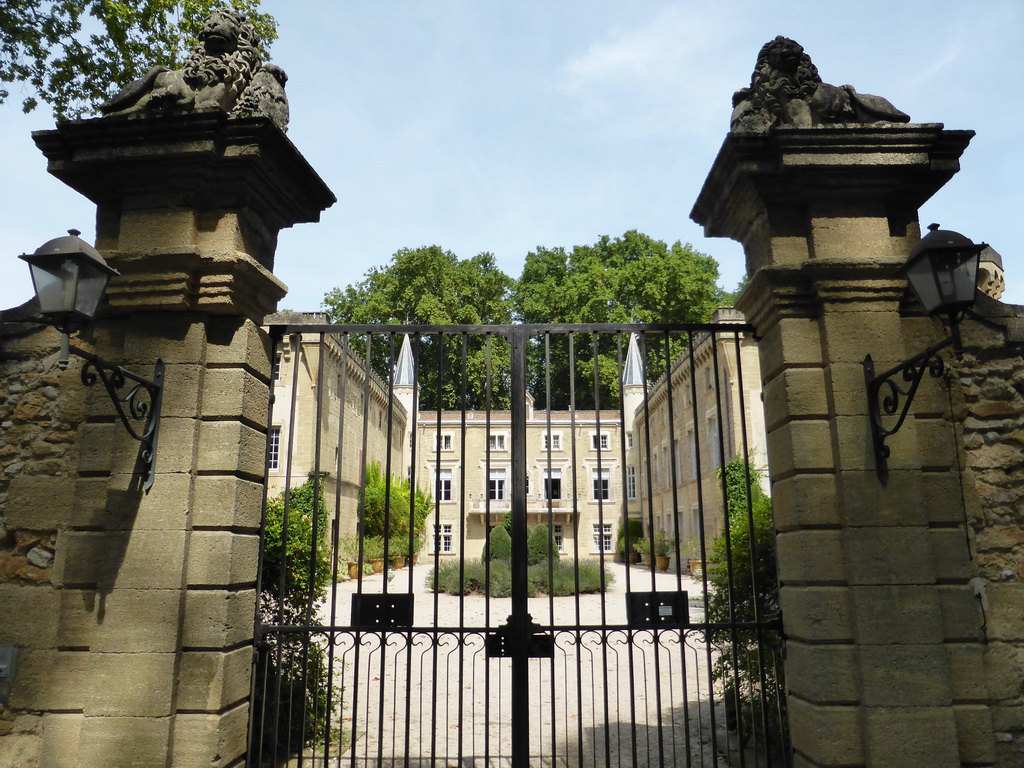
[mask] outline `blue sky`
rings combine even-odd
[[[962,160],[962,171],[921,210],[922,227],[933,221],[995,247],[1003,256],[1008,283],[1004,300],[1024,305],[1019,239],[1024,161],[1021,144],[1024,18],[1022,0],[986,0],[967,7],[959,0],[826,2],[575,0],[332,0],[263,0],[281,24],[271,58],[287,71],[292,120],[289,136],[339,198],[320,221],[281,232],[275,272],[291,289],[281,308],[317,310],[327,289],[355,282],[399,248],[437,244],[466,258],[485,250],[494,254],[503,270],[517,278],[526,254],[537,246],[570,246],[635,229],[668,242],[685,241],[720,261],[723,286],[731,290],[744,272],[742,248],[732,241],[706,238],[688,215],[727,130],[733,91],[747,84],[760,45],[780,33],[802,43],[826,81],[886,97],[916,122],[942,122],[949,128],[978,131]],[[26,267],[14,257],[75,226],[90,240],[95,234],[93,205],[48,176],[28,133],[53,125],[45,109],[21,116],[16,99],[0,108],[0,155],[5,183],[0,188],[0,240],[8,266],[0,285],[0,308],[19,304],[32,294]]]

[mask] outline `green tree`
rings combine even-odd
[[[330,549],[327,538],[328,520],[322,481],[312,477],[300,486],[267,501],[265,513],[260,605],[261,620],[268,625],[302,625],[311,623],[326,599],[328,586],[331,582]],[[264,637],[257,663],[257,694],[254,706],[265,715],[257,719],[258,737],[267,755],[276,743],[279,752],[322,739],[328,726],[327,702],[330,690],[324,641],[315,639],[303,644],[301,634],[270,634]]]
[[[370,269],[362,281],[343,289],[337,287],[326,294],[324,303],[332,322],[362,324],[474,325],[508,325],[514,316],[510,293],[514,282],[497,267],[493,254],[485,253],[463,260],[437,246],[396,251],[387,267]],[[487,390],[490,383],[492,407],[508,407],[510,367],[509,346],[503,338],[491,337],[489,354],[486,336],[448,336],[440,343],[437,334],[424,334],[413,340],[413,350],[418,362],[421,408],[429,409],[483,408],[487,403]],[[387,382],[401,346],[401,338],[375,337],[371,343],[371,363],[375,371]],[[365,337],[352,339],[353,346],[365,355]]]
[[[527,561],[530,566],[547,561],[551,559],[558,560],[559,554],[552,535],[547,525],[541,523],[529,531],[527,542]]]
[[[410,522],[413,540],[418,540],[422,537],[426,518],[431,510],[430,498],[418,488],[411,492],[409,482],[394,476],[387,483],[379,462],[373,461],[367,465],[364,475],[364,497],[362,511],[363,536],[367,539],[377,537],[392,544],[403,543],[401,551],[388,554],[407,554],[410,535]]]
[[[713,258],[677,241],[672,246],[631,229],[618,239],[602,236],[596,244],[562,248],[539,248],[527,255],[523,270],[512,295],[517,315],[523,323],[705,323],[726,295],[717,287],[718,266]],[[610,336],[596,340],[585,336],[576,338],[571,362],[578,407],[594,407],[594,372],[596,366],[602,408],[617,405],[620,358],[625,356],[626,340],[620,345]],[[565,337],[552,338],[550,395],[553,408],[567,408],[571,375],[568,341]],[[653,381],[665,368],[664,339],[652,335],[646,342],[648,378]],[[542,408],[547,402],[547,383],[540,373],[543,351],[539,345],[533,345],[531,390]],[[684,340],[678,338],[670,349],[672,358],[683,350]]]
[[[41,100],[51,106],[57,120],[77,118],[94,111],[97,105],[159,63],[177,69],[193,47],[203,23],[211,11],[225,4],[224,0],[142,0],[138,3],[109,0],[20,0],[0,3],[0,104],[12,96],[7,85],[19,84],[22,111],[33,111]],[[252,21],[265,47],[276,38],[276,22],[271,15],[258,12],[260,0],[232,0],[231,5]]]
[[[708,620],[720,624],[758,621],[763,625],[779,616],[779,605],[775,537],[771,498],[760,488],[760,473],[739,457],[719,469],[719,478],[724,481],[729,534],[713,541],[708,562]],[[773,750],[780,751],[785,738],[785,717],[778,719],[775,715],[785,704],[780,632],[772,630],[740,630],[718,629],[710,632],[711,642],[721,651],[712,670],[712,678],[723,685],[730,721],[742,717],[747,737],[756,732]]]

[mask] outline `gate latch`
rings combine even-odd
[[[353,627],[381,630],[408,628],[413,624],[413,595],[408,593],[370,594],[352,593],[352,623]]]
[[[488,658],[511,657],[513,644],[518,640],[513,634],[512,617],[508,616],[505,624],[487,635],[485,643]],[[542,631],[542,627],[534,622],[531,615],[527,614],[527,637],[528,654],[529,658],[554,658],[554,640],[551,634]]]

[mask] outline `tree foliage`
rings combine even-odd
[[[362,531],[366,547],[372,538],[389,542],[389,554],[408,554],[411,529],[413,541],[422,540],[426,517],[431,511],[430,498],[419,489],[411,490],[408,481],[394,476],[387,482],[379,462],[373,461],[367,465],[364,475],[364,495],[362,511]],[[401,551],[393,551],[393,545],[400,547]]]
[[[518,318],[527,323],[705,323],[726,295],[717,287],[718,266],[714,259],[678,242],[670,246],[632,229],[616,239],[604,235],[594,244],[571,248],[539,248],[527,255],[523,272],[512,294]],[[619,345],[613,337],[576,338],[571,359],[566,336],[551,339],[551,389],[542,373],[543,350],[536,344],[532,350],[532,390],[539,405],[562,409],[568,406],[570,383],[576,392],[577,407],[594,407],[595,371],[601,407],[617,406],[619,373],[627,341]],[[664,340],[653,336],[647,339],[646,362],[648,378],[653,381],[665,368]],[[672,358],[683,350],[684,339],[676,339],[670,350]]]
[[[193,48],[205,18],[215,9],[226,4],[223,0],[142,0],[138,2],[107,0],[17,0],[0,3],[0,104],[12,97],[9,86],[15,83],[23,112],[33,111],[41,101],[50,105],[57,120],[79,118],[93,112],[97,105],[159,63],[177,69]],[[231,4],[254,24],[264,48],[276,38],[276,22],[272,16],[258,11],[260,0],[232,0]]]
[[[464,261],[437,246],[396,251],[387,267],[370,269],[360,283],[329,291],[323,300],[333,322],[359,324],[478,325],[506,325],[512,322],[513,312],[510,293],[514,281],[498,268],[493,255],[485,252]],[[507,342],[501,337],[490,338],[490,350],[485,336],[449,336],[440,342],[436,334],[425,334],[412,341],[421,390],[420,405],[425,411],[439,407],[449,409],[486,407],[489,382],[492,407],[508,407],[510,361]],[[387,382],[402,340],[376,336],[371,343],[371,362],[375,371]],[[365,338],[353,339],[353,345],[365,354]]]

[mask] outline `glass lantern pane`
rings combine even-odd
[[[905,272],[912,289],[926,313],[933,313],[941,304],[941,297],[929,259],[925,258],[919,258],[906,266]]]
[[[31,273],[40,305],[40,311],[44,313],[59,313],[74,311],[77,265],[73,262],[65,259],[60,261],[51,261],[47,263],[31,263]]]
[[[955,297],[954,302],[959,305],[970,304],[974,301],[977,288],[977,277],[980,249],[967,254],[961,254],[961,260],[955,269],[953,277],[955,288]]]
[[[81,265],[79,283],[75,306],[75,311],[89,319],[94,318],[110,275],[92,262]]]

